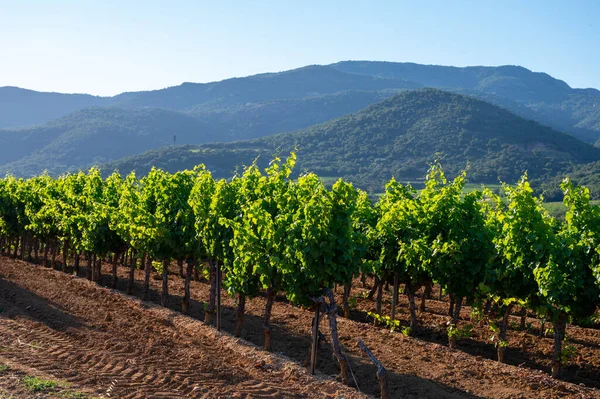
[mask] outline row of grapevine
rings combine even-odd
[[[561,222],[548,215],[540,198],[535,198],[525,175],[515,186],[504,185],[505,199],[485,190],[463,193],[466,179],[465,172],[448,183],[439,165],[435,163],[430,170],[423,190],[418,193],[393,181],[388,184],[385,194],[375,206],[379,217],[370,242],[382,251],[374,273],[384,282],[394,280],[394,297],[398,288],[398,280],[404,282],[411,314],[411,328],[416,328],[416,307],[413,294],[417,288],[437,283],[451,297],[450,320],[448,331],[450,347],[454,347],[462,332],[457,326],[461,306],[465,301],[482,310],[496,334],[494,338],[500,362],[504,361],[508,318],[514,306],[520,305],[523,313],[528,308],[540,315],[551,319],[554,325],[555,344],[552,372],[555,377],[560,372],[562,344],[568,319],[579,320],[594,314],[600,302],[600,207],[591,205],[589,191],[566,180],[562,185],[568,210],[565,221]]]
[[[539,198],[535,198],[525,176],[516,186],[505,186],[503,199],[485,190],[465,192],[466,172],[448,182],[439,164],[434,164],[427,175],[424,189],[418,192],[392,179],[376,204],[364,192],[339,179],[329,190],[314,173],[291,178],[296,159],[294,152],[284,161],[276,158],[264,172],[253,164],[229,180],[216,180],[204,166],[172,174],[156,169],[139,179],[133,173],[123,178],[116,172],[104,180],[96,169],[53,179],[45,175],[24,180],[8,176],[0,181],[0,246],[4,254],[23,257],[58,269],[57,255],[62,252],[62,270],[78,273],[81,259],[87,260],[88,279],[100,280],[103,260],[112,262],[111,286],[116,287],[118,263],[129,266],[128,291],[132,291],[136,267],[144,269],[144,295],[147,299],[152,269],[163,275],[162,304],[168,305],[169,264],[177,260],[185,285],[182,312],[188,313],[190,301],[190,282],[194,274],[206,272],[211,285],[205,322],[220,325],[220,286],[237,299],[236,336],[242,331],[246,301],[264,292],[266,299],[264,314],[265,349],[271,350],[270,312],[277,294],[284,294],[291,303],[316,310],[314,333],[316,337],[320,310],[325,310],[330,324],[334,354],[340,363],[343,382],[348,382],[349,366],[337,337],[337,310],[333,288],[344,286],[343,308],[346,316],[353,277],[373,275],[379,314],[384,283],[393,285],[391,319],[395,320],[400,284],[409,299],[411,331],[418,330],[416,292],[423,287],[428,294],[435,282],[452,298],[448,331],[449,344],[453,349],[461,335],[459,316],[463,303],[479,308],[494,330],[499,362],[505,360],[507,320],[516,305],[553,320],[555,337],[554,376],[559,374],[566,323],[594,314],[600,302],[600,208],[591,204],[588,190],[565,181],[562,186],[568,211],[564,223],[548,216]]]

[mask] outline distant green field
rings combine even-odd
[[[566,212],[566,208],[563,202],[546,202],[545,201],[544,206],[551,216],[555,217],[555,218],[563,220],[565,217]],[[600,200],[594,200],[590,202],[595,205],[600,205]]]
[[[338,176],[319,176],[319,178],[324,184],[329,185],[330,185],[336,182],[340,177]]]
[[[497,183],[493,184],[471,183],[466,183],[463,189],[463,193],[468,193],[477,190],[481,190],[485,188],[492,190],[495,194],[498,194],[502,196],[501,193],[502,185]],[[419,192],[422,191],[422,187],[417,187]]]
[[[501,184],[497,183],[491,184],[471,183],[467,183],[463,189],[463,192],[470,192],[476,190],[480,190],[484,188],[487,188],[497,193],[501,190],[502,186]]]

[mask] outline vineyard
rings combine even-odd
[[[524,176],[516,185],[504,185],[502,198],[486,189],[465,191],[466,172],[448,181],[438,163],[431,166],[422,191],[392,180],[378,201],[340,179],[329,190],[315,173],[291,178],[297,156],[293,152],[284,162],[276,157],[264,171],[252,164],[230,180],[216,180],[204,166],[171,174],[155,168],[144,177],[113,175],[103,179],[98,169],[55,178],[43,175],[25,180],[9,176],[0,181],[0,244],[2,254],[78,275],[84,269],[86,279],[131,292],[138,290],[145,300],[152,299],[154,282],[160,281],[160,304],[172,308],[174,280],[181,281],[181,313],[192,313],[193,285],[206,280],[206,301],[202,311],[204,321],[220,330],[229,322],[222,315],[235,307],[235,323],[230,328],[236,337],[243,336],[244,329],[261,327],[261,343],[267,351],[276,351],[285,344],[273,341],[272,312],[279,301],[312,312],[306,327],[313,338],[304,348],[305,365],[314,372],[322,341],[328,341],[343,384],[357,386],[355,363],[347,353],[349,327],[338,324],[346,320],[374,324],[401,337],[422,337],[431,319],[424,309],[430,307],[444,315],[443,333],[449,349],[470,353],[469,341],[479,340],[494,348],[498,363],[511,363],[510,356],[520,357],[508,337],[510,330],[527,332],[541,340],[554,337],[548,371],[556,378],[577,358],[570,333],[586,327],[598,327],[598,308],[600,304],[600,207],[591,203],[589,191],[566,180],[561,185],[567,210],[564,222],[550,216]],[[581,373],[565,378],[595,388],[592,378]],[[382,397],[386,388],[385,373],[378,373]],[[261,323],[256,323],[256,300],[261,299]],[[355,328],[351,340],[361,339],[360,328]],[[595,341],[588,349],[599,360]],[[389,367],[379,354],[373,360]],[[592,375],[600,364],[591,365]],[[327,325],[320,324],[326,315]]]

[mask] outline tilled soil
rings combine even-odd
[[[513,314],[509,320],[510,327],[507,333],[508,347],[505,361],[510,364],[542,371],[548,375],[551,370],[551,362],[553,354],[553,337],[551,333],[545,334],[538,319],[526,316],[526,329],[520,330],[520,316]],[[561,372],[561,379],[594,388],[600,388],[600,328],[582,328],[568,324],[567,331],[567,341],[564,346],[569,346],[572,351],[572,356]],[[447,346],[447,322],[451,319],[448,315],[448,297],[444,296],[441,301],[430,299],[426,301],[426,312],[418,312],[419,328],[414,335],[418,339]],[[469,316],[472,309],[468,306],[462,306],[461,317],[463,321],[459,322],[459,328],[469,324],[473,326],[470,337],[459,342],[458,349],[472,355],[495,360],[498,352],[490,340],[492,333],[486,324],[470,323]],[[364,298],[370,289],[363,289],[358,279],[354,284],[352,295],[356,304],[351,311],[351,319],[367,322],[373,321],[366,313],[376,311],[375,302]],[[407,327],[410,317],[408,301],[404,295],[400,295],[397,316]],[[391,308],[391,292],[384,292],[382,314],[389,315]],[[439,288],[435,286],[432,298],[438,298]],[[552,324],[548,322],[544,328],[553,328]],[[340,293],[338,300],[343,301]],[[416,301],[419,306],[420,296]]]
[[[414,339],[367,323],[366,313],[374,303],[357,297],[352,316],[356,321],[338,318],[340,337],[350,358],[354,377],[361,391],[376,397],[379,393],[375,367],[357,347],[357,339],[361,338],[388,370],[390,396],[395,398],[600,398],[600,390],[550,378],[542,371],[514,365],[502,365],[490,359],[491,355],[485,351],[477,353],[478,349],[466,351],[460,350],[467,342],[459,342],[459,350],[452,351],[442,344],[445,302],[428,301],[428,311],[418,315],[424,324]],[[282,397],[304,397],[310,393],[323,398],[328,392],[334,397],[343,397],[347,391],[334,392],[330,380],[318,380],[319,384],[304,374],[296,365],[291,367],[304,377],[291,377],[269,363],[256,362],[256,358],[268,354],[256,349],[241,351],[225,346],[212,328],[194,322],[193,331],[202,331],[203,345],[196,344],[194,355],[186,357],[191,349],[181,342],[183,333],[175,334],[168,330],[192,323],[191,319],[133,300],[118,299],[134,305],[126,306],[103,299],[107,297],[130,298],[110,291],[94,288],[95,284],[23,262],[1,261],[0,271],[4,276],[0,283],[9,283],[55,302],[70,310],[75,306],[83,319],[96,318],[95,328],[132,331],[132,335],[120,340],[92,344],[92,351],[100,352],[114,349],[118,353],[135,353],[136,359],[147,361],[150,366],[170,370],[168,385],[185,380],[193,384],[194,377],[189,375],[198,369],[206,371],[199,378],[209,379],[213,375],[222,376],[223,370],[234,370],[240,363],[245,373],[262,374],[266,366],[269,377],[274,377],[281,389],[271,392]],[[273,350],[302,364],[308,356],[312,313],[286,303],[280,297],[273,307],[272,340]],[[242,338],[259,346],[263,345],[262,316],[266,299],[259,297],[246,302],[247,311]],[[192,281],[191,317],[204,319],[204,303],[208,298],[208,284]],[[326,341],[319,350],[318,371],[335,379],[339,370]],[[146,329],[149,313],[155,318],[164,312],[164,320],[187,320],[183,324],[160,326],[160,344],[155,345]],[[170,306],[177,311],[181,306],[183,280],[172,274],[169,280]],[[222,294],[224,331],[232,332],[234,327],[235,299]],[[114,368],[105,380],[120,380],[124,390],[130,384],[136,385],[135,376]],[[239,360],[228,359],[212,367],[215,356],[222,356],[225,348],[239,354]],[[153,279],[150,301],[159,302],[161,281]],[[595,331],[583,329],[592,340],[581,339],[595,354]],[[133,295],[141,295],[143,271],[136,271],[136,285]],[[124,290],[128,272],[127,268],[119,268],[119,289]],[[240,392],[243,396],[245,387],[232,382],[230,393]],[[329,339],[329,329],[325,318],[321,330]],[[172,394],[144,397],[187,397],[185,391],[178,396]],[[0,295],[0,306],[10,301]],[[218,391],[205,393],[209,398],[222,392]],[[401,311],[408,304],[401,302]],[[354,294],[361,294],[360,289],[356,288]],[[88,344],[95,342],[93,338],[87,340]],[[270,381],[261,379],[263,385]],[[109,274],[109,266],[103,271]],[[235,339],[226,337],[239,345]]]
[[[359,393],[321,376],[313,377],[288,359],[270,354],[227,334],[221,334],[197,321],[174,312],[101,287],[89,281],[23,262],[1,258],[0,266],[0,365],[6,365],[12,370],[27,368],[28,374],[49,376],[105,397],[128,398],[285,398],[362,397]],[[5,397],[40,397],[31,393],[25,394],[22,387],[9,374],[0,376],[0,396]]]

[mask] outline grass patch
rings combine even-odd
[[[44,391],[55,390],[59,385],[58,381],[51,380],[47,380],[36,377],[30,376],[26,376],[22,380],[27,389],[32,392],[40,392]]]
[[[70,387],[71,383],[52,380],[31,376],[27,376],[22,379],[23,385],[31,392],[51,392],[59,398],[70,399],[101,399],[83,392],[63,389]],[[5,399],[1,395],[0,399]]]
[[[564,220],[566,213],[566,208],[563,202],[545,202],[543,205],[544,207],[552,217],[562,220]]]
[[[324,183],[328,183],[332,184],[336,182],[340,177],[338,176],[319,176],[319,179]]]
[[[0,364],[0,373],[2,373],[10,370],[10,366],[4,364]]]

